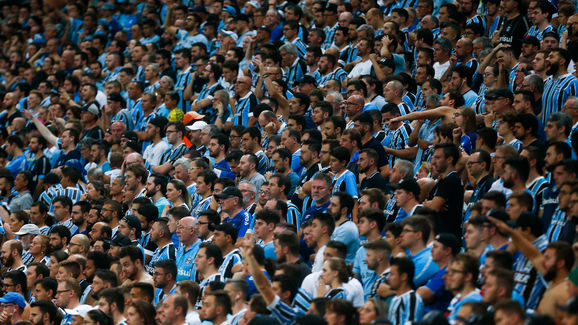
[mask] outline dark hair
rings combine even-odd
[[[506,198],[504,194],[502,192],[498,191],[489,191],[482,196],[482,200],[487,200],[495,202],[497,206],[501,209],[503,209],[506,205]]]
[[[104,298],[109,304],[116,303],[118,311],[123,314],[125,305],[124,296],[120,288],[106,288],[108,289],[103,289],[99,294],[99,298]]]
[[[456,165],[458,161],[460,156],[460,152],[457,146],[453,143],[441,143],[443,144],[439,144],[434,147],[435,150],[440,149],[442,149],[444,153],[445,158],[451,157],[453,158],[452,165],[454,166]]]
[[[336,158],[341,162],[346,162],[347,164],[350,160],[351,156],[351,154],[348,149],[347,149],[343,147],[336,147],[331,150],[331,154],[330,155]]]
[[[515,170],[524,183],[528,180],[529,175],[530,171],[530,165],[528,159],[524,157],[511,157],[513,158],[509,158],[504,162],[504,166],[508,165]]]
[[[143,255],[139,248],[135,246],[125,246],[127,247],[122,247],[119,254],[119,258],[129,257],[132,262],[136,262],[138,260],[140,261],[143,266],[144,266]]]
[[[111,261],[109,256],[105,253],[98,251],[89,251],[87,255],[87,260],[92,260],[94,261],[95,269],[103,269],[108,270],[110,267]]]
[[[138,300],[140,301],[133,301],[129,308],[134,308],[137,312],[143,319],[145,325],[148,325],[155,324],[155,319],[156,311],[154,306],[150,303],[146,301]]]
[[[494,150],[496,146],[497,142],[497,132],[493,128],[489,128],[485,127],[487,128],[482,128],[477,130],[476,132],[477,136],[483,140],[484,144],[488,146],[490,149]]]
[[[327,226],[328,228],[328,233],[330,236],[333,232],[335,228],[335,221],[333,217],[329,214],[325,213],[317,213],[313,218],[313,220],[317,220],[321,222],[322,226]]]
[[[486,258],[492,258],[494,261],[494,266],[506,269],[511,269],[513,266],[513,256],[510,252],[502,250],[492,250],[494,251],[489,251]]]
[[[143,282],[137,282],[133,284],[132,283],[131,288],[135,288],[139,289],[141,295],[143,295],[149,301],[153,301],[154,297],[154,293],[155,289],[153,285],[149,283]]]
[[[205,254],[207,259],[212,258],[214,258],[214,264],[216,268],[220,267],[223,262],[223,257],[221,249],[215,244],[209,242],[205,242],[201,244],[200,248],[205,248]]]
[[[347,210],[347,215],[349,215],[352,213],[354,206],[354,200],[352,196],[349,193],[345,192],[337,192],[332,194],[334,195],[332,196],[340,198],[339,199],[340,205],[340,209],[344,208],[344,206]]]
[[[97,309],[93,309],[88,312],[87,315],[88,316],[94,321],[100,325],[113,325],[114,323],[111,317],[103,312]],[[124,305],[124,300],[123,302],[123,307]],[[106,289],[104,290],[108,290],[110,289]]]
[[[165,259],[167,260],[161,260],[154,263],[154,267],[162,268],[165,272],[172,275],[174,281],[175,280],[176,282],[177,274],[177,266],[175,260],[169,259]]]
[[[32,302],[30,305],[31,308],[38,307],[43,315],[48,313],[49,317],[49,323],[51,323],[56,324],[60,322],[61,317],[57,307],[56,306],[52,301],[48,300],[39,300]]]
[[[393,268],[393,266],[397,266],[399,274],[407,274],[408,279],[408,283],[412,288],[413,286],[413,280],[415,272],[415,268],[414,264],[411,259],[410,259],[406,257],[395,257],[391,259],[390,264]]]

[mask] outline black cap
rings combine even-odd
[[[124,99],[121,94],[117,92],[114,92],[109,94],[107,99],[110,101],[115,101],[120,102],[124,101]]]
[[[578,296],[575,296],[569,299],[566,305],[558,305],[557,303],[556,307],[561,310],[575,315],[578,314]]]
[[[204,12],[206,13],[207,11],[205,7],[203,6],[195,6],[190,10],[193,12]]]
[[[221,231],[224,232],[225,235],[231,235],[235,237],[238,231],[237,230],[231,223],[226,222],[217,225],[213,228],[217,231]]]
[[[265,25],[263,25],[258,28],[261,30],[263,30],[269,33],[271,33],[271,29],[267,26]]]
[[[444,246],[452,249],[452,253],[454,256],[458,254],[460,250],[461,246],[461,244],[456,236],[450,233],[441,233],[435,236],[435,240],[439,242],[444,245]]]
[[[128,224],[129,228],[135,228],[137,236],[139,236],[142,230],[140,221],[139,221],[138,217],[137,217],[133,215],[128,215],[122,218],[122,220],[126,222]]]
[[[404,190],[408,192],[413,193],[416,198],[419,197],[420,191],[421,191],[419,185],[416,180],[412,179],[402,179],[402,181],[397,185],[391,186],[395,189],[399,189]]]
[[[316,82],[315,78],[309,75],[305,75],[301,81],[300,81],[296,83],[300,85],[307,84],[314,84],[312,85],[317,86],[317,82]]]
[[[123,247],[130,246],[132,243],[132,241],[126,236],[120,234],[116,234],[114,238],[111,241],[111,246],[118,246]]]
[[[534,46],[540,47],[540,42],[536,37],[532,36],[528,36],[522,39],[522,43],[526,44],[530,44]]]
[[[558,34],[559,33],[557,33],[553,31],[548,31],[543,34],[543,39],[547,37],[551,37],[555,38],[559,40],[560,38]]]
[[[505,88],[500,88],[496,89],[488,90],[485,94],[485,98],[491,100],[495,100],[501,98],[505,98],[510,99],[511,102],[513,99],[513,94],[509,89]]]
[[[60,94],[58,90],[56,89],[51,89],[50,91],[50,95],[53,96],[60,96]]]
[[[384,66],[389,67],[393,69],[395,68],[395,63],[393,59],[389,58],[384,58],[379,61],[379,64]]]
[[[328,3],[325,8],[325,11],[329,11],[337,13],[338,9],[337,5],[333,3]]]
[[[218,199],[225,199],[231,197],[237,197],[241,199],[243,198],[241,191],[238,188],[230,186],[228,187],[226,187],[220,194],[216,194],[215,197]]]
[[[168,124],[168,120],[164,117],[160,116],[156,116],[147,123],[149,123],[162,129]]]
[[[505,210],[492,209],[488,211],[487,216],[489,216],[507,223],[510,221],[510,218],[508,214]]]
[[[137,142],[138,141],[138,137],[136,133],[133,131],[126,131],[122,136],[122,138],[125,138],[130,140],[131,141]]]

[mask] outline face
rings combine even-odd
[[[136,325],[141,324],[145,321],[144,320],[135,308],[131,306],[131,307],[128,308],[126,315],[126,321],[127,325]]]
[[[474,250],[485,244],[485,237],[482,231],[479,229],[470,224],[469,223],[466,227],[465,235],[464,236],[466,243],[466,247],[468,251]]]
[[[465,284],[465,276],[464,269],[462,263],[454,262],[449,265],[443,278],[444,278],[446,289],[450,291],[455,292],[462,290],[462,289]]]
[[[482,284],[483,296],[483,300],[481,301],[491,304],[497,302],[500,297],[500,289],[498,285],[496,277],[492,275],[488,275],[485,279],[483,286]]]
[[[134,262],[128,257],[124,257],[120,259],[121,267],[122,272],[126,278],[130,279],[134,279],[138,272],[137,268]]]
[[[323,181],[321,180],[313,180],[312,185],[311,195],[313,199],[317,202],[326,202],[329,198],[331,194],[331,187]]]

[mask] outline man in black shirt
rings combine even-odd
[[[511,45],[516,57],[519,57],[521,52],[522,40],[529,28],[530,24],[526,16],[520,13],[524,3],[520,0],[502,0],[501,4],[506,18],[502,26],[499,39],[499,43],[505,43]]]
[[[30,137],[29,148],[29,154],[35,159],[29,165],[29,170],[33,175],[33,188],[37,189],[41,193],[44,176],[51,170],[50,160],[44,155],[43,151],[47,144],[46,140],[42,136],[38,135],[34,135]]]
[[[358,161],[359,173],[365,175],[361,181],[360,189],[362,190],[370,188],[376,188],[381,190],[385,192],[387,191],[387,182],[385,178],[381,175],[378,169],[377,164],[379,157],[377,153],[374,149],[369,148],[361,150]]]
[[[373,118],[369,112],[365,112],[360,115],[354,119],[354,128],[358,130],[361,136],[361,149],[371,148],[375,150],[378,155],[378,160],[376,161],[379,168],[387,164],[387,156],[384,149],[380,142],[373,137]]]
[[[459,238],[462,234],[462,214],[464,191],[464,187],[455,167],[460,157],[460,152],[457,146],[452,143],[443,143],[435,146],[435,150],[431,160],[432,176],[437,177],[438,181],[432,190],[428,201],[424,202],[424,206],[432,209],[438,213],[435,219],[435,233],[448,232],[454,234]]]

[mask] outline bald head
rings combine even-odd
[[[351,98],[352,102],[357,103],[355,104],[362,105],[362,107],[365,103],[364,98],[360,95],[353,95],[348,98]]]
[[[139,153],[135,152],[127,155],[126,160],[125,158],[126,165],[129,165],[139,163],[144,164],[144,161],[142,155]]]

